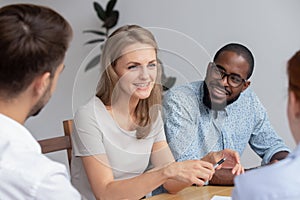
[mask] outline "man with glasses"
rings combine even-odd
[[[213,62],[208,64],[205,81],[198,81],[173,88],[164,95],[164,116],[165,128],[167,139],[174,156],[177,161],[199,159],[211,152],[227,148],[237,151],[241,156],[248,142],[251,147],[262,159],[262,164],[267,164],[285,158],[289,152],[288,148],[277,134],[271,125],[265,109],[255,94],[251,89],[247,89],[250,84],[249,78],[251,77],[254,66],[254,59],[250,50],[241,44],[232,43],[226,45],[219,50],[214,57]],[[230,169],[222,169],[216,172],[210,183],[215,184],[228,185],[233,184],[233,176]]]

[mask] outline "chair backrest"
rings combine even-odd
[[[73,120],[64,120],[63,123],[64,132],[65,136],[68,136],[70,143],[69,141],[70,146],[71,147],[67,148],[68,162],[70,167],[71,163],[72,153],[72,148],[71,135],[73,131]]]
[[[64,132],[64,136],[57,137],[41,140],[38,141],[41,147],[42,151],[43,154],[47,153],[59,151],[63,150],[67,150],[68,159],[69,167],[71,163],[72,150],[71,135],[71,134],[73,130],[73,120],[67,120],[63,121]]]

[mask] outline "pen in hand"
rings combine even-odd
[[[225,157],[220,160],[213,166],[215,170],[219,165],[221,165],[226,159],[226,157]]]
[[[226,160],[226,157],[223,158],[216,163],[213,167],[215,169],[220,165]],[[204,185],[208,185],[209,182],[207,180],[204,184]]]
[[[214,165],[213,166],[214,170],[215,169],[220,165],[226,160],[226,157],[225,157],[220,160]],[[209,182],[207,180],[204,184],[204,185],[208,185]],[[198,186],[195,184],[193,184],[193,186]]]

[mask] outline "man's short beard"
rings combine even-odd
[[[31,109],[27,117],[28,119],[30,116],[34,116],[38,115],[43,108],[47,103],[49,100],[51,96],[51,90],[52,82],[51,80],[46,90],[43,95],[38,101]]]
[[[204,90],[203,101],[204,105],[210,109],[218,111],[220,110],[224,110],[226,106],[231,104],[237,100],[239,98],[240,94],[238,95],[234,98],[229,101],[226,101],[226,100],[222,103],[221,104],[217,103],[214,103],[212,102],[210,97],[208,88],[206,83],[204,80],[203,89]]]

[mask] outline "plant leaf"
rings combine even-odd
[[[174,77],[167,77],[164,81],[166,82],[162,83],[163,89],[163,91],[167,91],[169,89],[175,84],[176,80],[176,78]]]
[[[115,26],[117,23],[119,16],[119,12],[115,10],[116,11],[112,11],[110,16],[108,16],[104,22],[105,23],[101,26],[104,27],[108,29],[109,29]]]
[[[91,33],[103,36],[107,36],[106,35],[104,32],[95,30],[86,30],[82,32],[85,33]]]
[[[102,39],[97,39],[91,40],[85,43],[85,46],[87,44],[91,44],[104,41],[106,39],[100,38]]]
[[[101,55],[100,54],[96,56],[89,62],[85,68],[85,72],[93,68],[99,64]]]
[[[117,1],[118,0],[110,0],[107,5],[106,8],[106,16],[109,16],[111,12],[112,12],[115,5]]]
[[[105,11],[104,11],[102,7],[98,2],[94,2],[93,4],[94,6],[95,12],[96,10],[97,15],[99,18],[100,19],[103,21],[105,21],[106,17]]]

